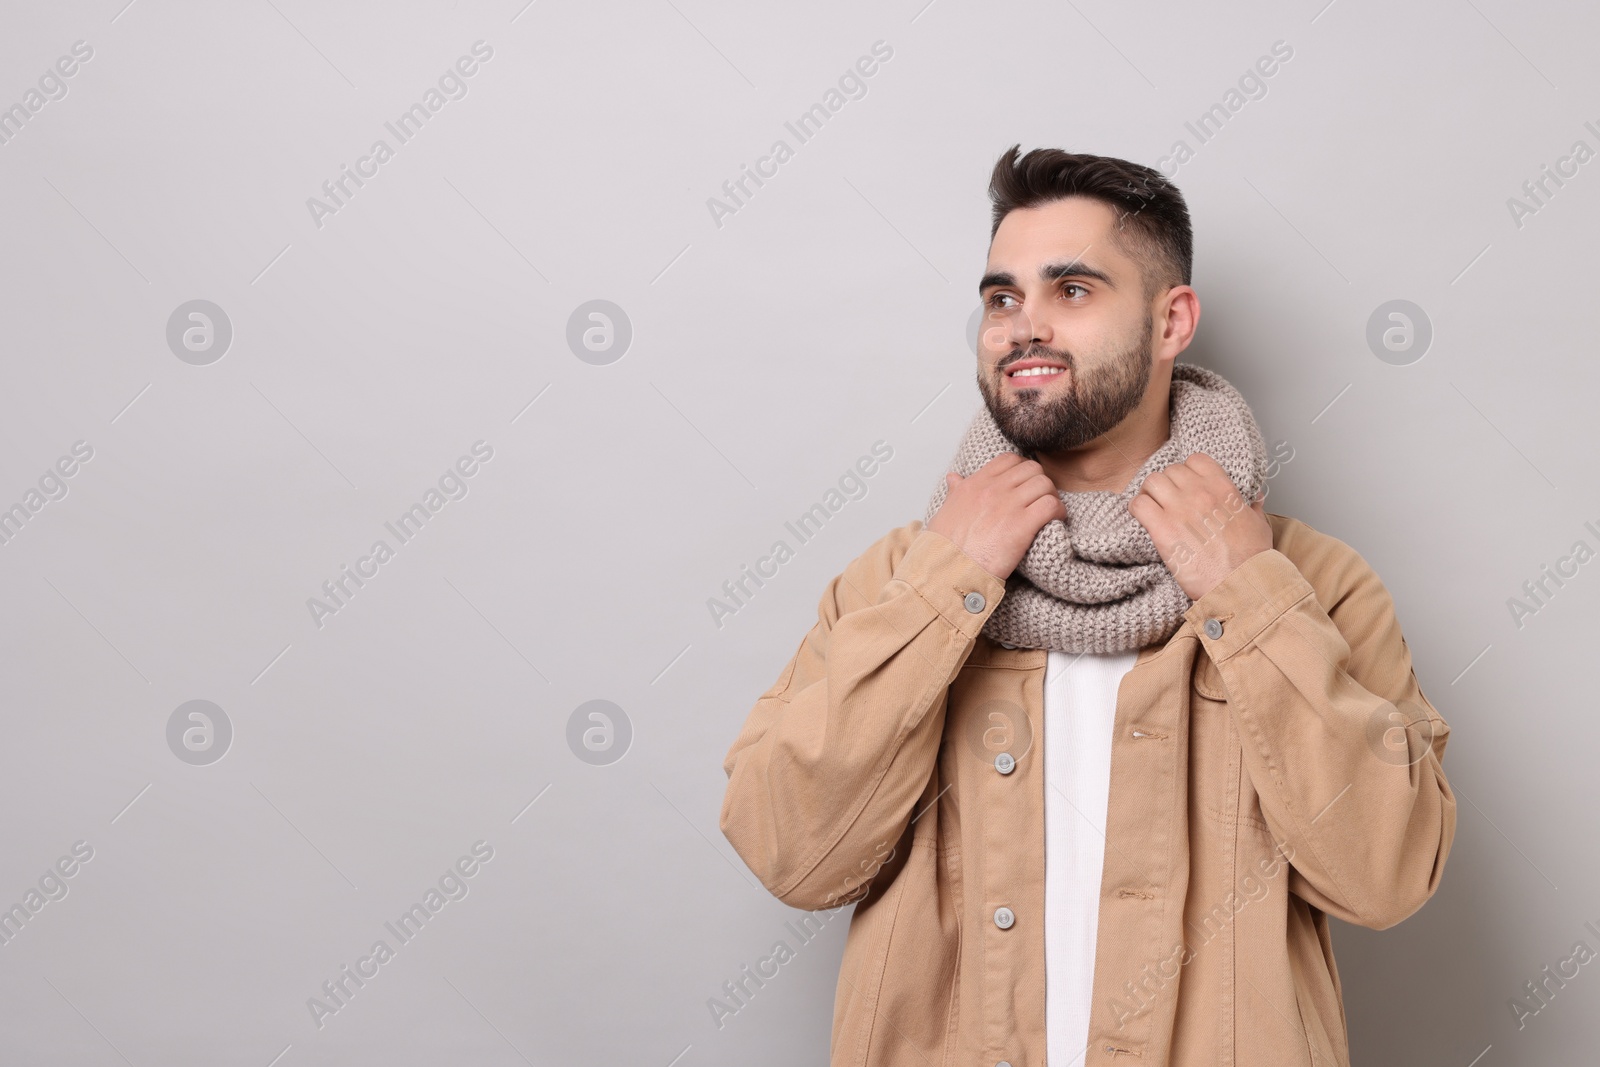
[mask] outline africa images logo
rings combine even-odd
[[[462,55],[438,77],[437,84],[426,89],[421,98],[384,127],[395,140],[393,147],[383,138],[375,139],[367,153],[356,160],[353,168],[341,163],[339,175],[322,183],[323,198],[307,197],[306,206],[317,229],[323,228],[325,217],[337,214],[369,180],[378,176],[381,167],[395,157],[398,146],[403,146],[420,133],[425,124],[449,102],[464,98],[469,90],[467,79],[477,74],[481,66],[494,56],[494,48],[481,39],[471,44],[471,55]]]

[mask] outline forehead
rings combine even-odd
[[[1118,217],[1117,210],[1102,201],[1080,196],[1070,196],[1009,212],[1002,221],[990,245],[988,263],[989,270],[1007,270],[1022,278],[1024,272],[1031,278],[1040,264],[1078,258],[1097,266],[1115,277],[1132,266],[1115,240]]]

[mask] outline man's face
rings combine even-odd
[[[992,416],[1009,439],[1027,454],[1073,449],[1109,431],[1138,406],[1151,373],[1152,314],[1145,301],[1139,265],[1113,243],[1118,214],[1108,204],[1082,197],[1070,197],[1007,213],[994,236],[979,294],[985,311],[980,329],[977,381]]]

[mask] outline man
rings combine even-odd
[[[829,584],[814,625],[773,686],[761,696],[726,756],[722,832],[777,899],[808,911],[854,904],[833,1012],[831,1064],[1026,1067],[1089,1065],[1349,1065],[1348,1038],[1326,915],[1380,930],[1411,916],[1436,890],[1455,833],[1456,803],[1440,767],[1449,727],[1420,690],[1388,591],[1357,551],[1293,518],[1264,511],[1267,452],[1247,404],[1219,374],[1174,361],[1194,336],[1201,304],[1190,282],[1192,235],[1182,194],[1155,171],[1119,159],[1012,147],[995,166],[977,381],[984,399],[922,521],[890,531]]]

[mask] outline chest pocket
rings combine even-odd
[[[1219,669],[1202,648],[1197,651],[1193,676],[1190,706],[1189,785],[1191,811],[1202,814],[1213,824],[1230,830],[1237,827],[1241,754],[1227,691]]]

